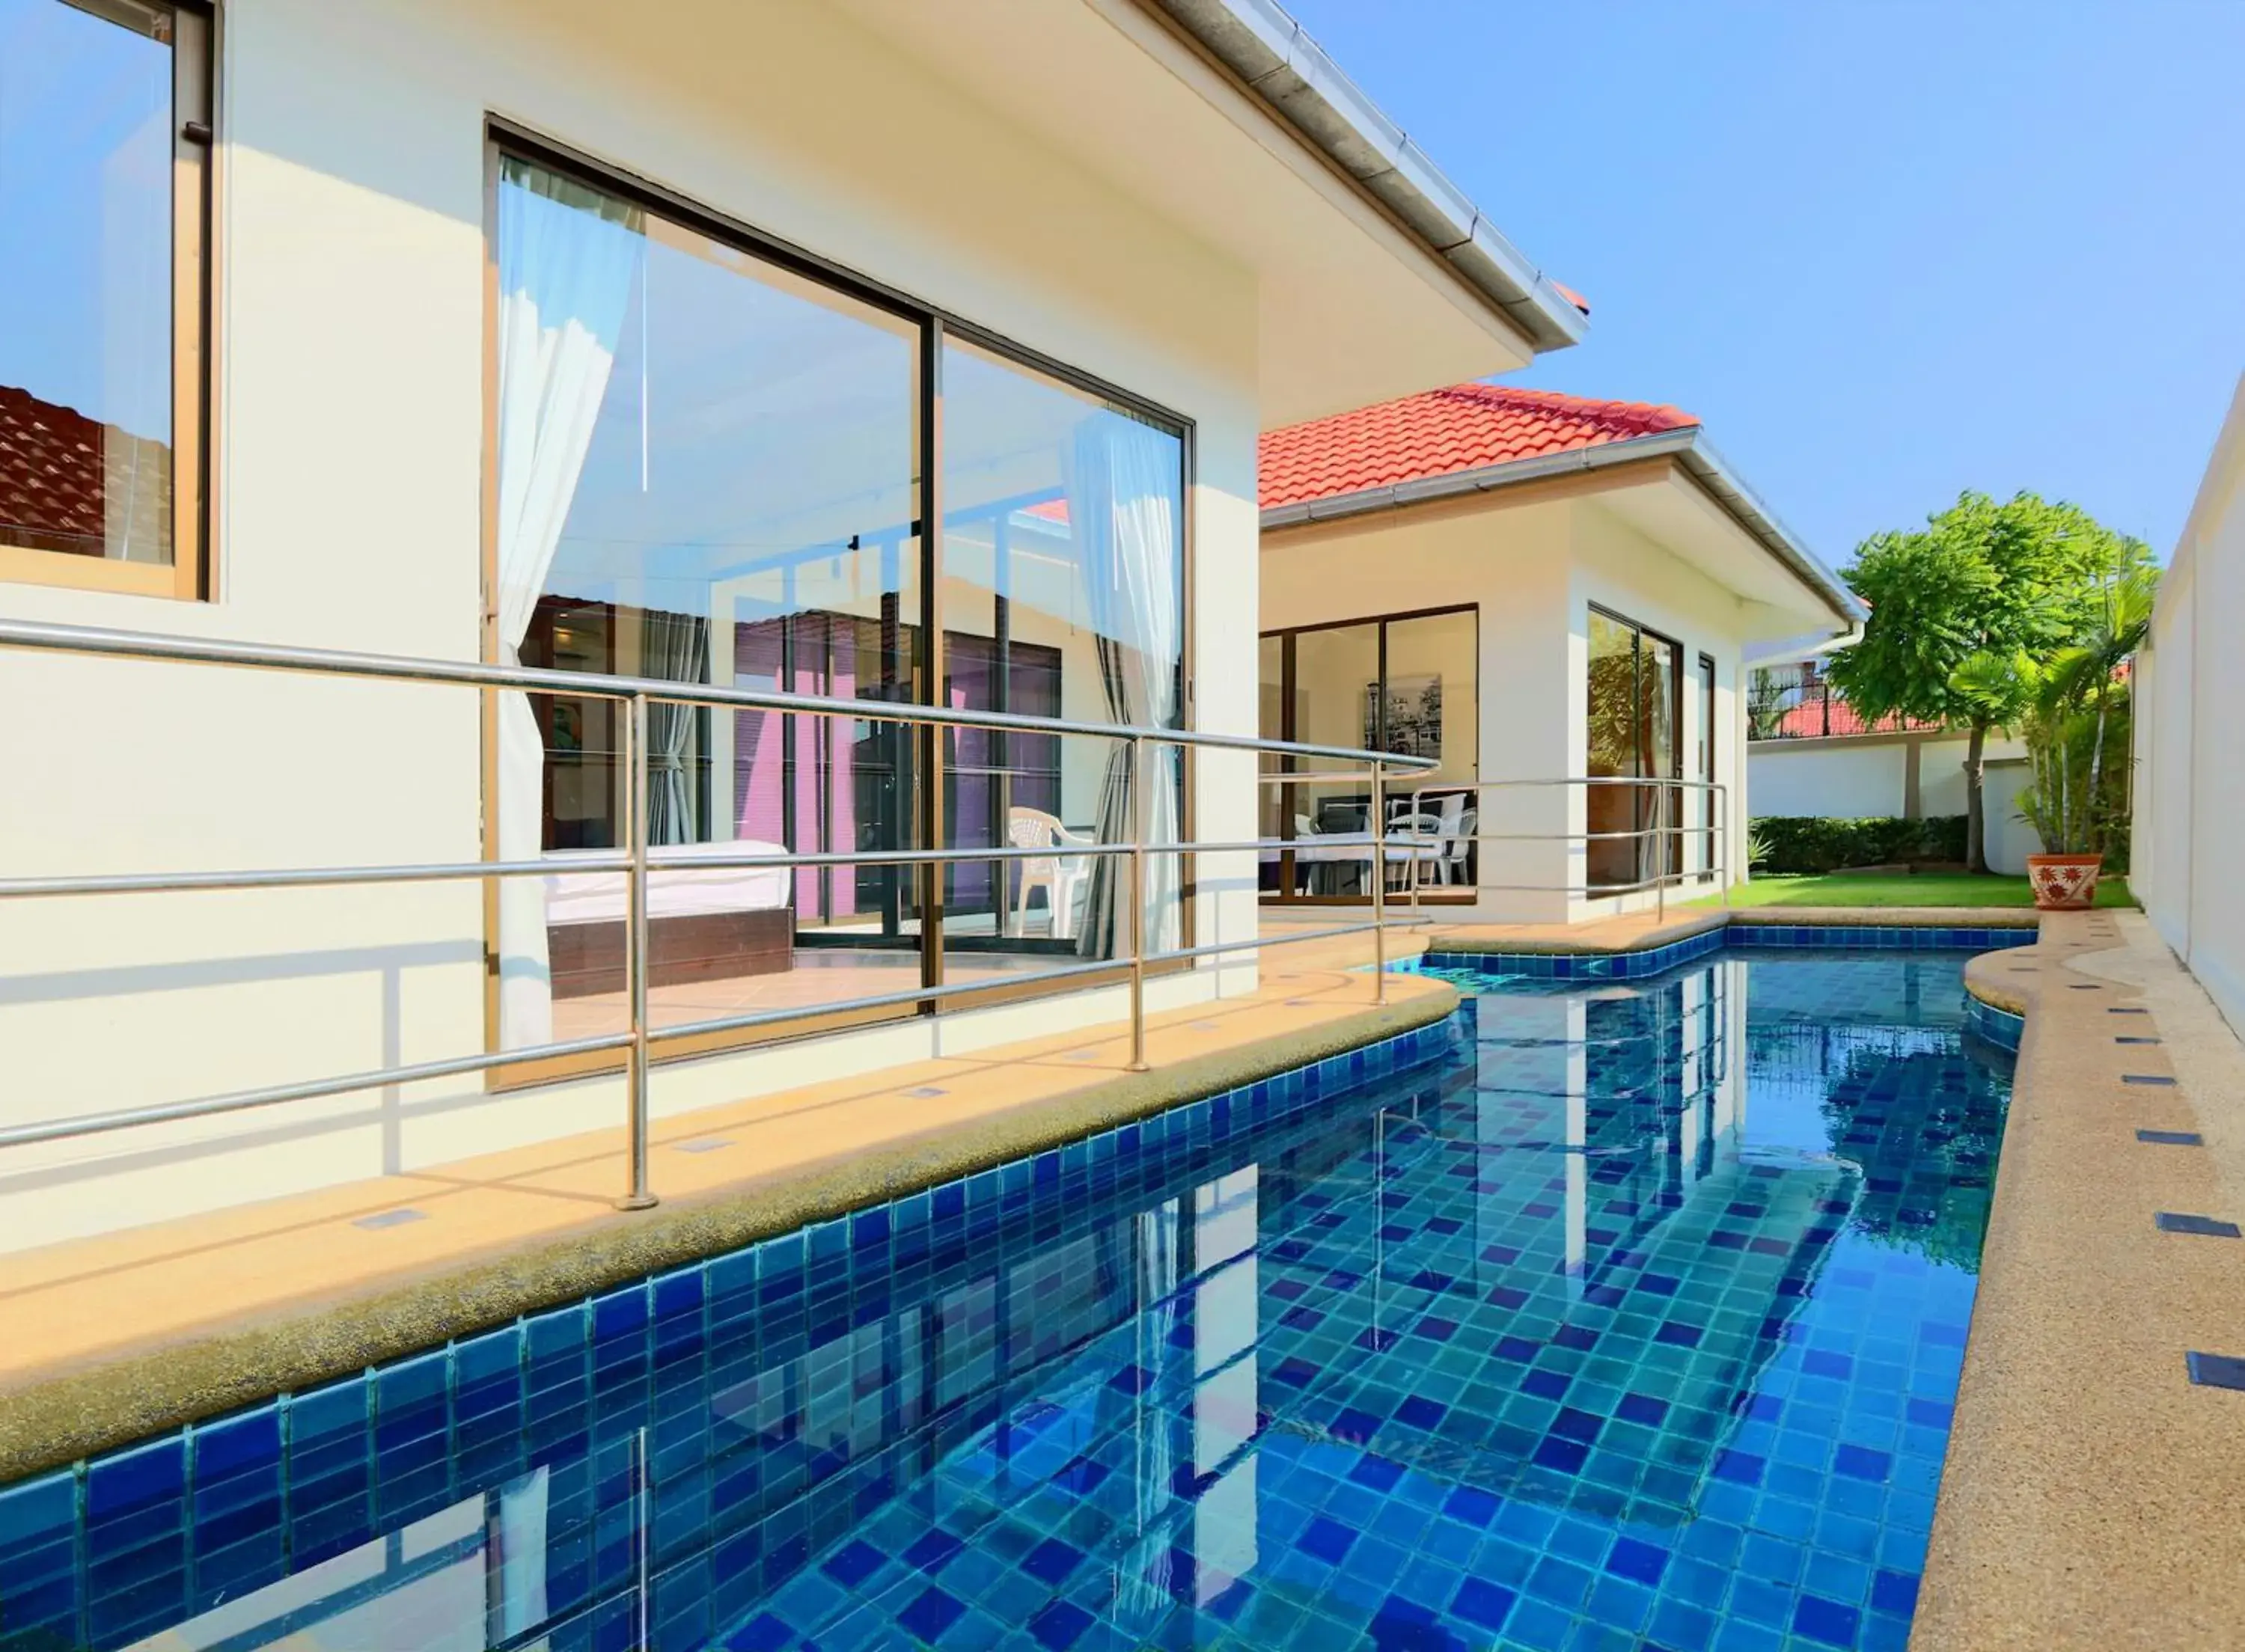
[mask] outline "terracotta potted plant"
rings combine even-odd
[[[2108,843],[2126,846],[2127,822],[2126,781],[2129,747],[2130,658],[2147,632],[2157,575],[2133,570],[2102,587],[2103,615],[2083,642],[2060,652],[2047,666],[2033,672],[2034,690],[2025,735],[2034,779],[2020,798],[2021,810],[2042,839],[2045,853],[2027,856],[2028,875],[2038,908],[2072,911],[2092,906]]]

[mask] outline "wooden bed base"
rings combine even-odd
[[[793,921],[791,910],[784,909],[653,917],[648,922],[648,982],[652,987],[786,972],[791,968]],[[619,920],[550,926],[548,942],[553,997],[557,1000],[624,991],[624,924]]]

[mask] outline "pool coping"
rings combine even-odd
[[[2031,907],[1858,907],[1769,906],[1689,911],[1644,930],[1616,944],[1602,944],[1595,936],[1605,924],[1584,925],[1577,934],[1526,934],[1516,932],[1529,926],[1493,924],[1428,927],[1423,931],[1427,952],[1466,955],[1630,956],[1666,948],[1708,933],[1732,929],[2034,930],[2042,914]]]
[[[622,1220],[606,1209],[580,1226],[383,1282],[371,1291],[196,1333],[0,1391],[0,1490],[52,1470],[422,1352],[512,1321],[1050,1149],[1064,1148],[1116,1127],[1337,1060],[1448,1019],[1461,1002],[1455,989],[1431,979],[1410,997],[1139,1073],[1124,1073],[1048,1099],[878,1148],[800,1173],[665,1202]]]
[[[2245,1242],[2158,1223],[2160,1214],[2245,1220],[2245,1110],[2224,1104],[2245,1090],[2245,1050],[2139,911],[2052,913],[2033,947],[1977,958],[1967,965],[1968,1011],[1977,1022],[2019,1029],[2019,1051],[1956,1412],[1912,1637],[1911,1652],[2010,1652],[2011,1648],[2228,1646],[2245,1612],[2245,1533],[2216,1512],[2245,1479],[2245,1403],[2194,1378],[2187,1354],[2245,1355],[2245,1324],[2237,1289]]]

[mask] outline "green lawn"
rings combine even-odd
[[[1729,904],[1733,907],[1785,906],[1878,907],[2031,907],[2034,903],[2027,878],[1957,873],[1898,874],[1841,872],[1818,876],[1758,876],[1732,890]],[[2134,906],[2124,877],[2110,877],[2099,880],[2095,904],[2101,908]],[[1711,897],[1689,904],[1696,907],[1722,906],[1721,897]]]

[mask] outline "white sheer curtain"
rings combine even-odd
[[[1102,410],[1077,426],[1065,477],[1068,509],[1097,645],[1106,714],[1112,721],[1172,728],[1177,723],[1182,629],[1181,595],[1182,443],[1177,436],[1117,413]],[[1120,920],[1128,871],[1119,856],[1094,857],[1085,922],[1078,949],[1086,957],[1113,957],[1127,952],[1129,934]],[[1180,943],[1182,867],[1177,855],[1148,856],[1145,911],[1147,951],[1173,948]],[[1179,835],[1179,747],[1150,746],[1146,763],[1153,790],[1148,815],[1149,842],[1175,842]],[[1111,755],[1099,797],[1097,836],[1103,842],[1129,842],[1134,829],[1131,753],[1125,748]]]
[[[676,701],[650,701],[648,711],[648,838],[655,844],[679,844],[700,841],[700,824],[688,764],[697,729],[705,720],[701,708]],[[709,680],[709,623],[699,616],[649,610],[643,621],[642,674],[678,682],[700,683]]]
[[[499,501],[497,530],[498,613],[503,663],[515,663],[554,559],[606,390],[644,243],[638,210],[530,163],[505,160],[499,199]],[[552,1001],[543,878],[523,877],[499,880],[500,1026],[502,1048],[519,1048],[551,1040]],[[527,694],[499,695],[496,806],[499,855],[509,861],[534,859],[542,853],[544,742]]]

